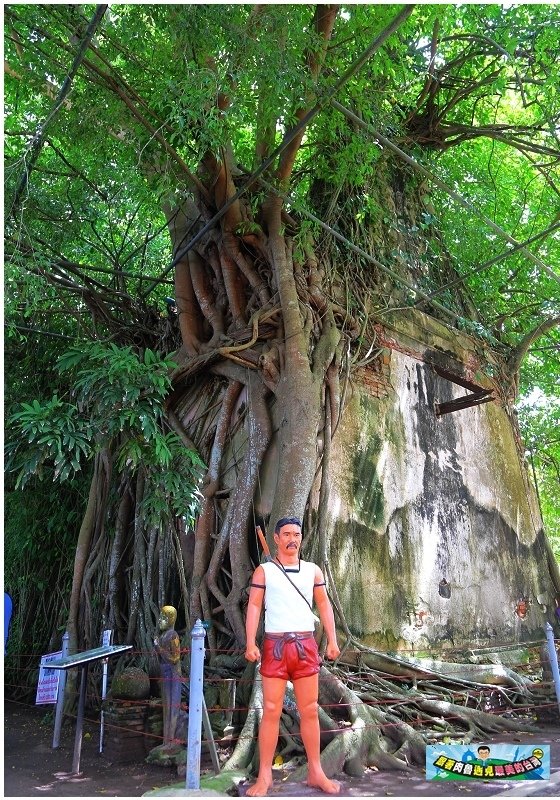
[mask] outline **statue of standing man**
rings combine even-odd
[[[158,623],[160,635],[154,639],[154,646],[160,663],[161,690],[163,713],[163,746],[172,745],[175,739],[181,699],[181,686],[180,639],[174,628],[177,616],[177,610],[172,606],[162,606]]]
[[[320,759],[320,729],[318,715],[318,674],[320,670],[320,659],[314,635],[315,621],[311,606],[314,601],[327,636],[326,658],[335,659],[341,654],[337,643],[334,615],[327,593],[323,574],[317,565],[300,559],[302,536],[301,521],[294,517],[284,517],[277,522],[274,535],[277,551],[276,559],[257,567],[252,577],[246,621],[246,660],[256,662],[262,659],[260,669],[263,693],[263,714],[258,737],[260,761],[257,782],[247,790],[247,796],[264,797],[272,787],[272,765],[279,734],[279,726],[287,680],[292,681],[301,723],[301,733],[308,761],[308,784],[327,794],[338,795],[341,787],[337,781],[330,780],[324,772]],[[256,645],[256,636],[263,605],[265,610],[264,640],[262,650]]]

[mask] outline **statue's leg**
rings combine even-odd
[[[181,698],[181,682],[180,675],[174,674],[169,684],[170,688],[170,701],[169,724],[168,728],[169,732],[170,741],[175,741],[177,737],[177,728],[179,717]],[[186,734],[182,736],[185,738]]]
[[[301,734],[305,748],[308,761],[308,785],[318,788],[328,794],[338,794],[341,788],[339,782],[330,780],[324,773],[320,759],[320,728],[318,716],[318,674],[314,674],[307,677],[298,678],[293,681],[294,691],[301,722]]]
[[[278,739],[280,717],[282,712],[284,695],[287,681],[281,678],[273,678],[262,676],[263,692],[263,715],[259,730],[258,740],[260,764],[256,783],[247,790],[247,796],[264,796],[272,786],[272,765]]]
[[[168,669],[164,668],[162,664],[161,675],[161,690],[163,721],[163,744],[169,744],[173,738],[173,732],[170,727],[171,715],[172,693],[172,683],[171,676]]]

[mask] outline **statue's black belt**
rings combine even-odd
[[[292,632],[284,633],[265,633],[264,638],[275,641],[273,652],[273,658],[280,661],[282,658],[284,647],[286,643],[294,643],[298,653],[299,660],[306,660],[307,656],[301,641],[313,638],[313,632],[298,633]]]

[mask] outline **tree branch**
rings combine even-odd
[[[385,42],[404,22],[410,15],[414,9],[414,5],[406,5],[399,13],[374,40],[371,44],[348,68],[345,72],[326,93],[324,100],[316,104],[293,129],[286,134],[283,140],[270,156],[257,168],[233,197],[228,200],[193,238],[188,244],[175,255],[173,260],[162,273],[161,277],[165,277],[190,249],[202,239],[226,213],[229,207],[235,203],[271,166],[279,156],[309,123],[338,92],[348,81],[381,47]],[[144,298],[152,291],[156,284],[152,284],[145,293]]]
[[[540,338],[543,334],[557,326],[560,325],[560,316],[546,319],[534,329],[525,335],[515,348],[510,356],[507,363],[508,369],[513,376],[517,374],[520,368],[522,361],[533,342]]]
[[[58,113],[71,88],[73,80],[83,60],[95,32],[109,5],[98,5],[92,18],[72,64],[70,71],[64,80],[50,112],[44,122],[39,125],[28,150],[29,157],[24,159],[26,163],[15,194],[11,209],[12,214],[16,213],[21,201],[22,195],[26,191],[31,173],[38,159],[44,143],[47,128]]]
[[[329,101],[334,107],[350,120],[366,130],[377,139],[379,143],[396,153],[405,161],[443,190],[460,205],[482,219],[498,235],[515,246],[520,243],[491,219],[484,214],[472,203],[457,193],[446,183],[424,167],[415,159],[407,154],[390,140],[366,122],[333,98]],[[554,280],[560,284],[560,277],[545,263],[526,248],[522,248],[523,254]]]
[[[318,36],[322,37],[322,45],[319,51],[309,50],[307,58],[307,67],[314,82],[316,82],[326,54],[327,45],[331,38],[335,20],[339,9],[339,5],[317,5],[315,12],[313,26]],[[285,183],[290,177],[295,159],[305,132],[304,127],[286,149],[281,156],[277,172],[277,177],[281,183]],[[295,112],[296,119],[301,123],[315,98],[314,94],[308,93],[306,107],[301,107]]]

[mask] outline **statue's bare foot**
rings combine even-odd
[[[340,793],[341,785],[338,781],[331,780],[323,773],[312,774],[310,773],[307,780],[307,784],[311,787],[317,788],[328,794],[335,795]]]
[[[246,795],[249,796],[262,797],[266,796],[268,792],[272,787],[272,779],[262,778],[259,777],[256,782],[247,790]]]

